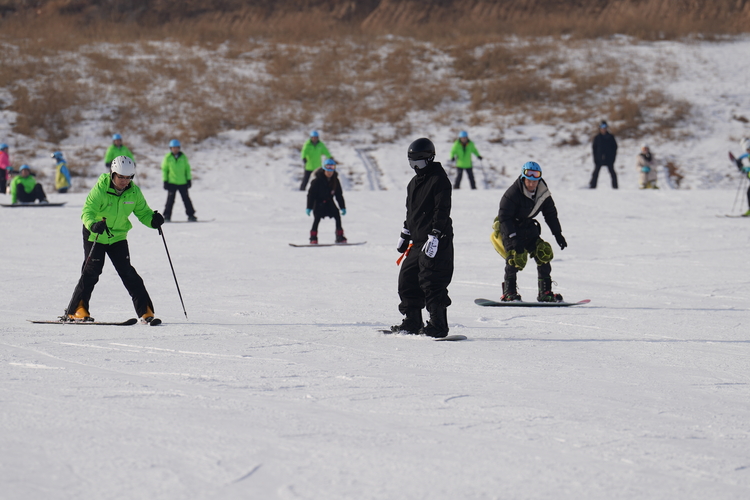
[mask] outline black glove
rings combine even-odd
[[[163,186],[164,190],[169,190],[169,183],[166,181],[164,181]]]
[[[152,228],[158,228],[164,224],[165,220],[163,216],[159,213],[155,211],[152,216],[151,223]]]
[[[105,233],[108,229],[106,223],[107,222],[103,220],[92,224],[90,230],[92,233],[101,234]]]
[[[191,180],[188,180],[187,183],[187,188],[190,189],[191,187]]]
[[[561,233],[559,234],[554,235],[557,242],[561,249],[562,250],[566,248],[567,244],[565,239]]]
[[[398,241],[397,245],[397,249],[399,253],[403,253],[407,250],[411,240],[410,232],[407,228],[403,228]]]
[[[481,160],[483,159],[482,156],[477,156],[478,159]]]

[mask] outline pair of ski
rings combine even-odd
[[[135,318],[131,318],[127,320],[120,322],[87,321],[74,321],[52,320],[27,320],[30,322],[36,324],[50,324],[73,325],[88,325],[111,326],[129,326],[137,324],[139,320]],[[163,322],[158,318],[154,318],[146,324],[150,326],[158,326]]]

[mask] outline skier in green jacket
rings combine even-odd
[[[94,321],[89,312],[89,303],[94,288],[103,270],[105,254],[110,259],[132,299],[135,310],[143,323],[150,323],[154,318],[154,307],[142,279],[131,264],[127,237],[128,231],[133,227],[128,217],[134,213],[144,226],[157,229],[165,222],[162,215],[152,210],[147,203],[139,187],[132,182],[135,174],[135,163],[129,157],[119,156],[112,161],[111,173],[103,173],[88,195],[82,211],[84,258],[81,275],[65,313],[60,320],[79,322]]]
[[[191,188],[191,168],[187,156],[181,152],[181,142],[173,138],[169,144],[170,151],[164,158],[161,165],[163,175],[164,189],[168,191],[168,195],[164,212],[164,217],[166,221],[170,221],[176,194],[179,191],[185,206],[188,221],[192,222],[196,222],[195,211],[187,190]]]
[[[34,203],[37,199],[42,204],[48,203],[42,186],[31,174],[30,167],[24,164],[20,168],[19,175],[12,179],[10,186],[11,198],[11,204],[22,203]]]
[[[112,135],[113,144],[107,149],[104,160],[105,165],[108,170],[110,169],[112,161],[119,156],[126,156],[135,162],[132,152],[123,143],[122,137],[119,133]]]
[[[329,159],[333,159],[325,144],[319,138],[319,134],[317,130],[313,130],[310,134],[309,139],[305,142],[301,151],[301,158],[303,162],[304,169],[304,173],[300,188],[301,191],[305,191],[310,177],[311,173],[322,166],[322,155]]]
[[[454,143],[450,152],[451,160],[455,160],[457,169],[457,176],[454,184],[453,189],[459,189],[462,178],[463,171],[465,170],[469,179],[471,189],[476,189],[475,179],[473,174],[472,153],[480,160],[482,159],[473,141],[470,140],[466,131],[460,131],[458,138]]]

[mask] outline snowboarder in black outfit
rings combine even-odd
[[[517,289],[517,272],[524,268],[529,257],[534,258],[537,264],[538,280],[538,302],[562,302],[562,295],[551,292],[551,267],[550,262],[554,256],[551,245],[540,238],[541,227],[534,218],[540,211],[562,251],[568,244],[563,236],[555,204],[546,183],[542,178],[542,169],[538,163],[529,161],[522,166],[522,174],[516,182],[510,186],[501,199],[498,215],[493,225],[492,242],[498,252],[506,261],[504,276],[502,301],[522,301]]]
[[[599,132],[594,138],[592,143],[593,157],[595,166],[589,186],[592,190],[596,188],[600,169],[602,166],[606,166],[610,173],[613,189],[618,189],[618,184],[617,177],[614,166],[617,152],[617,143],[614,136],[608,132],[608,126],[606,121],[602,121],[599,126]]]
[[[405,317],[402,323],[390,328],[394,332],[425,335],[440,338],[448,335],[447,308],[451,303],[447,288],[451,281],[454,268],[453,230],[450,216],[452,188],[448,177],[440,162],[434,162],[435,152],[434,144],[428,138],[420,138],[413,142],[408,149],[408,162],[416,173],[407,186],[406,219],[398,243],[398,252],[406,253],[412,241],[414,250],[407,253],[399,273],[398,290],[400,299],[399,310]],[[422,310],[425,306],[431,318],[425,326],[422,320]]]
[[[307,196],[307,205],[306,212],[308,216],[312,213],[315,217],[310,234],[310,244],[318,244],[318,226],[321,219],[327,217],[334,218],[336,225],[336,243],[347,243],[341,223],[341,216],[347,214],[341,184],[338,177],[335,160],[328,158],[322,167],[315,172],[315,176],[310,185]],[[334,197],[338,203],[337,208]]]

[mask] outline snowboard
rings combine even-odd
[[[479,298],[474,301],[476,305],[492,307],[566,307],[587,304],[591,301],[587,299],[576,302],[531,302],[519,301],[503,302]]]
[[[409,334],[399,334],[390,330],[378,330],[382,333],[388,335],[400,336],[409,337],[421,337],[428,338],[434,341],[456,341],[467,340],[467,336],[456,334],[447,336],[442,338],[438,338],[428,337],[423,335]]]
[[[290,246],[295,247],[320,247],[343,246],[353,246],[362,245],[366,243],[367,242],[345,243],[341,243],[319,244],[299,244],[289,243]]]
[[[183,220],[174,220],[166,221],[164,222],[168,224],[177,223],[195,223],[208,222],[212,222],[216,220],[215,218],[213,219],[200,219],[195,221]]]
[[[736,218],[750,218],[750,216],[742,215],[724,214],[726,215],[717,215],[717,217]]]
[[[68,202],[64,202],[60,203],[27,203],[5,204],[0,204],[0,206],[11,208],[20,207],[58,207],[63,206]]]
[[[48,324],[71,325],[93,325],[120,326],[126,326],[135,325],[139,321],[135,318],[131,318],[127,320],[120,322],[113,322],[91,321],[83,322],[85,321],[71,321],[51,320],[26,320],[35,324]]]

